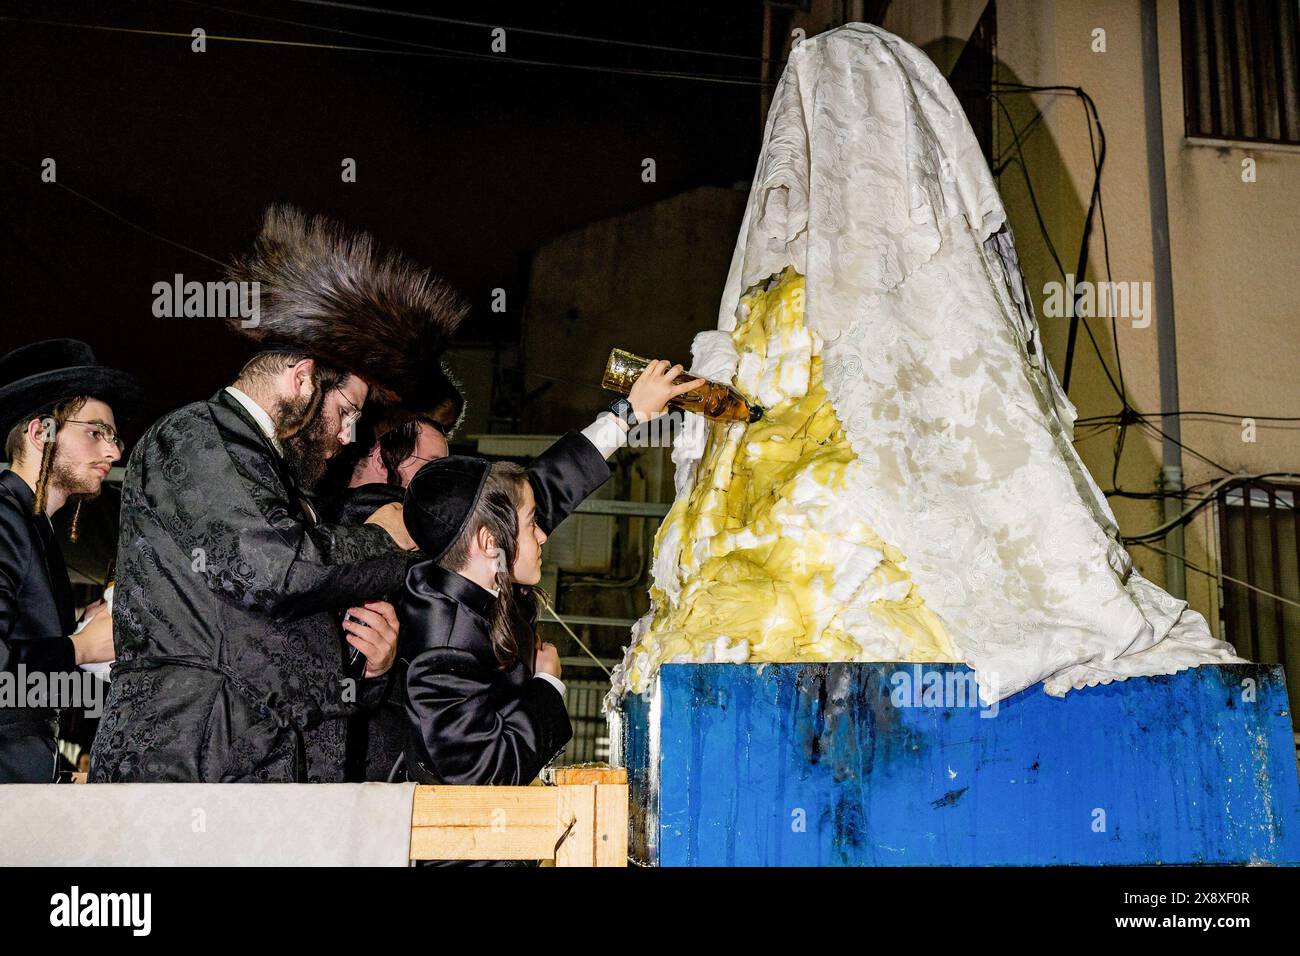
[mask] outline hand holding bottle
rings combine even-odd
[[[666,411],[671,399],[697,388],[705,383],[704,379],[691,379],[678,384],[677,380],[685,371],[682,365],[672,365],[666,360],[652,360],[632,385],[628,399],[641,424],[661,415]]]

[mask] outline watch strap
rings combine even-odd
[[[634,410],[628,398],[620,397],[609,405],[608,410],[617,417],[624,421],[631,428],[636,427],[639,423]]]

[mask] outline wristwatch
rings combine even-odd
[[[620,397],[609,405],[608,410],[617,417],[624,421],[631,428],[635,427],[640,423],[628,398]]]

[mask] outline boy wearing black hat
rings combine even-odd
[[[0,435],[5,435],[8,469],[0,473],[0,670],[16,687],[14,706],[0,706],[0,783],[52,783],[56,765],[57,700],[47,699],[38,706],[22,706],[30,674],[45,674],[48,689],[67,684],[51,678],[77,670],[77,665],[113,660],[111,618],[100,611],[78,634],[69,577],[49,518],[67,503],[75,507],[99,494],[104,480],[122,452],[114,410],[134,403],[137,388],[129,375],[97,364],[90,346],[74,339],[55,339],[31,344],[0,358]]]
[[[607,458],[619,444],[627,423],[607,414],[583,432],[565,435],[526,470],[515,464],[455,455],[425,465],[409,484],[403,517],[411,536],[428,559],[411,566],[397,608],[401,629],[398,655],[407,662],[408,775],[423,783],[520,785],[530,782],[571,737],[556,647],[538,643],[535,630],[540,603],[541,547],[550,532],[610,476]],[[664,413],[669,399],[700,385],[700,380],[673,385],[682,368],[659,360],[649,365],[624,401],[641,424]]]

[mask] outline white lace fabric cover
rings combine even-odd
[[[731,331],[739,298],[748,287],[791,265],[806,277],[806,324],[823,339],[824,384],[859,461],[849,495],[865,521],[906,555],[908,572],[977,676],[987,703],[1042,681],[1049,695],[1137,675],[1170,674],[1198,664],[1238,662],[1231,646],[1213,638],[1203,617],[1138,574],[1121,542],[1113,513],[1070,443],[1076,414],[1045,359],[1000,200],[985,160],[954,93],[932,62],[916,48],[877,27],[855,23],[806,40],[793,49],[768,116],[764,144],[721,304],[719,329]],[[691,485],[703,442],[686,442],[674,450],[679,498]],[[699,346],[717,366],[716,333],[703,333]],[[668,573],[677,555],[658,555],[655,579]],[[735,366],[707,370],[727,379]]]

